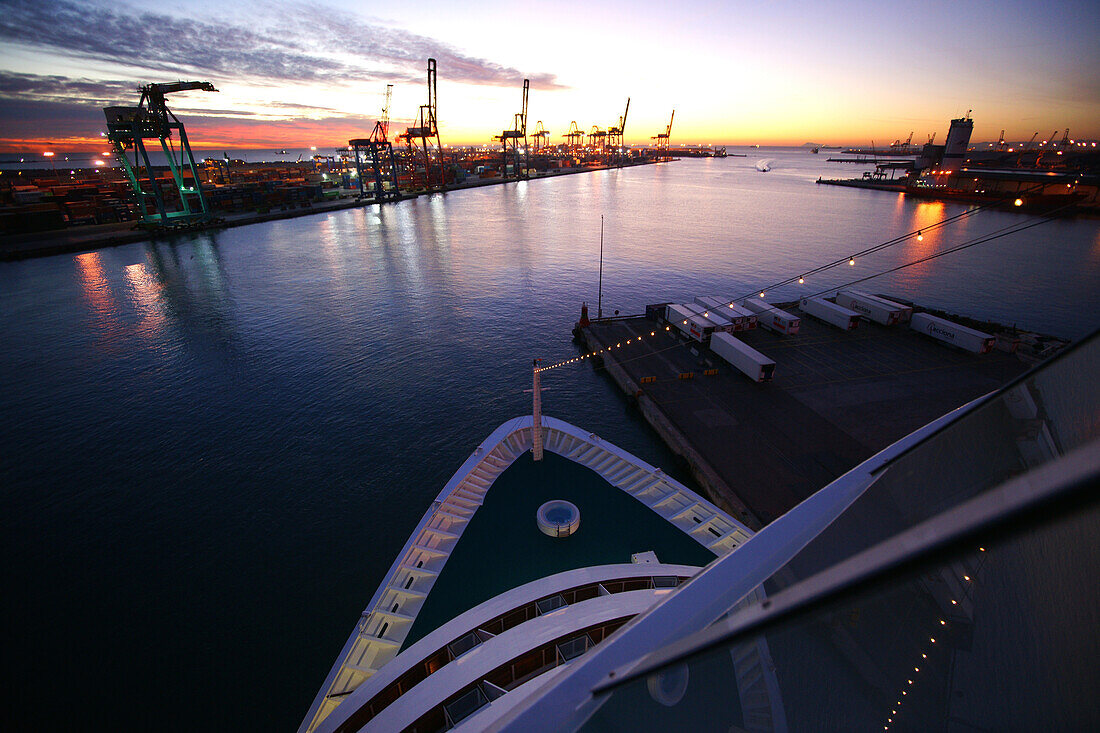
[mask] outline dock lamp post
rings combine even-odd
[[[59,183],[61,182],[59,175],[56,170],[56,166],[54,160],[55,153],[51,151],[43,151],[43,156],[49,159],[51,163],[51,167]]]

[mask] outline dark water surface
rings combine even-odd
[[[701,160],[506,185],[94,252],[0,264],[0,520],[9,701],[0,716],[6,727],[220,729],[296,727],[366,602],[431,499],[477,443],[504,420],[529,411],[530,359],[574,355],[569,332],[582,300],[596,301],[600,213],[606,216],[604,308],[639,313],[646,303],[704,294],[739,295],[964,210],[961,206],[917,201],[892,194],[813,185],[818,176],[853,175],[805,152],[759,151],[772,160],[772,172],[757,173],[754,159]],[[1092,219],[1052,223],[892,275],[872,287],[933,306],[1073,338],[1095,329],[1100,311],[1100,224]],[[670,456],[606,378],[583,365],[546,374],[545,412],[600,434],[652,463],[674,469]],[[1025,219],[1020,213],[986,213],[773,296],[787,298],[881,270]]]

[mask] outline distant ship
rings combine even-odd
[[[764,159],[757,161],[755,168],[761,172],[767,172],[771,170],[771,159]]]

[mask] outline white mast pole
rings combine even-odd
[[[533,363],[533,414],[532,437],[532,452],[534,461],[541,461],[543,458],[543,440],[541,424],[541,396],[539,359],[535,359]]]

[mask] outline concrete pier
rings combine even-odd
[[[684,458],[695,478],[711,500],[755,529],[768,523],[841,474],[907,434],[967,402],[996,389],[1030,367],[1016,355],[997,351],[980,355],[953,349],[915,333],[905,325],[887,327],[865,322],[852,332],[843,332],[803,314],[801,330],[797,336],[784,336],[760,329],[734,334],[777,363],[773,382],[754,383],[703,347],[665,330],[665,324],[639,317],[598,322],[581,331],[582,341],[593,351],[631,339],[633,343],[612,350],[602,361],[610,377],[636,402],[643,415],[673,451]]]

